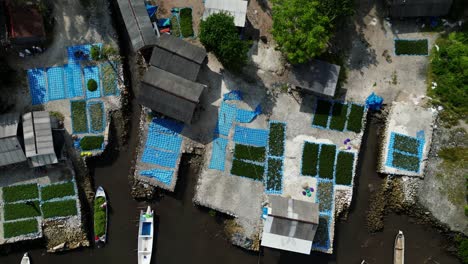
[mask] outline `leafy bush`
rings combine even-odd
[[[84,133],[88,132],[87,122],[86,107],[86,102],[84,101],[72,101],[71,104],[72,119],[72,123],[73,131],[77,133]]]
[[[352,131],[356,133],[360,133],[362,128],[362,121],[364,113],[364,107],[359,105],[352,104],[351,107],[350,113],[348,119],[347,126],[347,130]]]
[[[393,152],[393,158],[392,165],[396,167],[410,171],[418,171],[419,169],[420,162],[418,157],[411,156],[402,154],[397,152]]]
[[[54,111],[50,111],[49,113],[51,117],[55,117],[58,120],[62,122],[63,122],[65,118],[64,119],[64,115],[60,112]]]
[[[92,59],[97,61],[101,59],[101,50],[99,46],[97,45],[92,45],[90,50],[90,54]]]
[[[38,223],[36,219],[30,219],[28,220],[20,221],[3,223],[4,234],[4,238],[9,238],[16,237],[21,235],[25,235],[34,233],[38,233]]]
[[[319,159],[319,177],[322,178],[332,179],[333,177],[334,166],[336,150],[336,146],[334,145],[326,145],[322,144],[321,147]]]
[[[468,216],[468,205],[466,205],[465,204],[464,209],[465,216]]]
[[[3,190],[3,199],[5,203],[15,202],[18,201],[25,200],[38,199],[39,193],[38,195],[38,191],[37,184],[26,184],[22,185],[18,185],[14,186],[3,187],[2,192]]]
[[[84,136],[80,141],[80,145],[81,149],[85,151],[92,150],[101,149],[102,145],[104,141],[104,137],[102,136]]]
[[[273,156],[277,156],[280,157],[284,155],[284,151],[285,129],[285,124],[279,123],[271,123],[270,126],[269,141],[268,145],[269,149],[269,155]]]
[[[265,154],[266,150],[265,147],[257,147],[245,145],[237,144],[235,145],[234,156],[237,160],[238,159],[248,160],[260,162],[264,162],[265,160]]]
[[[75,195],[75,191],[73,182],[65,182],[67,183],[56,184],[45,186],[41,188],[41,199],[44,201],[50,200],[56,198],[60,198]]]
[[[50,202],[46,202],[42,204],[42,210],[44,218],[49,218],[66,216],[70,216],[75,215],[77,214],[76,201],[77,200],[66,200],[64,201]]]
[[[94,234],[99,237],[105,234],[106,230],[105,231],[107,218],[106,213],[106,207],[102,208],[101,206],[105,203],[105,198],[101,197],[97,197],[94,202]]]
[[[181,32],[183,37],[189,37],[193,36],[194,32],[193,33],[192,18],[192,10],[189,8],[184,8],[180,10],[180,26]]]
[[[96,81],[97,80],[92,79],[89,79],[87,83],[87,89],[91,92],[93,92],[97,90],[98,86],[98,85]]]
[[[264,172],[264,167],[250,163],[245,162],[237,159],[234,159],[232,165],[231,174],[239,176],[242,176],[250,178],[256,180],[262,181]]]
[[[327,126],[330,110],[332,106],[331,102],[323,100],[318,100],[312,124],[318,126],[325,128],[327,127]]]
[[[338,103],[336,101],[333,105],[332,114],[330,124],[330,128],[333,129],[337,130],[342,131],[344,130],[347,117],[348,105],[346,104]]]
[[[467,121],[468,113],[468,89],[466,89],[468,82],[468,51],[468,30],[461,32],[453,32],[446,36],[439,38],[436,42],[439,48],[439,52],[435,47],[431,54],[429,73],[429,82],[428,95],[434,99],[434,103],[440,105],[444,105],[444,110],[440,115],[442,119],[450,124],[455,124],[461,118]],[[438,87],[431,89],[432,82],[436,82]]]
[[[249,49],[249,46],[247,42],[241,40],[239,37],[238,31],[234,23],[234,18],[226,13],[218,13],[208,16],[205,21],[201,21],[200,28],[200,40],[207,50],[208,51],[212,51],[224,66],[229,69],[235,71],[239,71],[247,64],[247,53]]]
[[[34,217],[39,216],[41,215],[38,201],[33,201],[29,202],[23,202],[11,204],[5,204],[4,209],[4,220],[13,220],[17,219]]]
[[[321,247],[328,248],[329,246],[329,232],[328,225],[329,217],[327,216],[320,216],[319,218],[319,222],[316,233],[314,237],[313,244],[318,246]]]
[[[331,210],[332,209],[333,197],[333,183],[331,182],[319,182],[317,188],[317,196],[319,204],[319,211],[322,212],[326,212]]]
[[[104,129],[103,117],[104,117],[104,108],[103,104],[99,102],[100,103],[92,103],[89,105],[89,109],[91,122],[91,130],[94,131],[103,131]]]
[[[401,135],[395,134],[393,148],[402,151],[407,152],[413,154],[418,154],[419,141],[418,139],[407,136],[403,136]]]
[[[468,262],[468,238],[464,237],[460,236],[456,237],[456,242],[458,242],[458,248],[457,246],[458,255],[462,261],[462,263],[467,264]]]
[[[353,168],[354,162],[354,155],[353,153],[345,152],[340,151],[337,156],[336,173],[336,184],[350,185],[352,181]]]
[[[317,56],[326,50],[328,41],[333,36],[333,28],[338,19],[343,18],[354,13],[352,0],[274,0],[272,10],[273,27],[272,32],[273,36],[277,43],[279,48],[291,63],[304,63]]]
[[[268,161],[268,167],[266,179],[266,189],[269,190],[281,190],[282,186],[282,172],[283,162],[281,159],[269,158]]]
[[[319,145],[314,143],[306,142],[305,141],[304,146],[302,158],[302,172],[301,170],[302,175],[314,176],[317,175],[318,153],[319,149]]]
[[[117,86],[117,76],[116,71],[113,66],[109,63],[104,63],[102,66],[102,81],[104,93],[106,95],[112,95],[116,94]]]
[[[428,43],[427,39],[423,39],[425,40],[395,40],[395,51],[396,55],[427,55],[428,53]]]

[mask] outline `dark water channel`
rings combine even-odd
[[[384,231],[376,234],[368,234],[365,225],[365,215],[368,205],[370,189],[379,185],[381,180],[376,174],[376,125],[371,123],[366,137],[360,165],[360,174],[357,180],[358,186],[354,195],[354,202],[347,221],[337,224],[335,240],[335,254],[330,256],[316,253],[309,256],[295,254],[268,249],[264,249],[261,254],[247,252],[230,244],[224,237],[221,220],[208,214],[206,210],[195,207],[191,202],[196,181],[196,172],[184,159],[175,194],[165,194],[160,201],[152,204],[158,216],[159,227],[152,263],[165,264],[200,263],[244,264],[271,263],[359,263],[363,258],[372,264],[392,263],[393,245],[394,236],[399,229],[405,231],[406,241],[406,263],[459,263],[457,259],[445,252],[442,248],[443,238],[439,233],[428,227],[414,224],[408,216],[390,215],[386,218]],[[101,184],[106,189],[110,198],[111,207],[108,244],[103,248],[87,248],[61,254],[47,254],[43,248],[30,251],[34,264],[136,263],[137,227],[137,218],[140,209],[144,208],[147,204],[132,199],[127,177],[135,151],[138,114],[136,110],[133,114],[129,145],[121,148],[118,154],[113,155],[113,160],[107,164],[95,164],[93,171],[96,186]],[[23,252],[16,252],[0,257],[0,264],[19,263]]]

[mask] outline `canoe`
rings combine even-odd
[[[24,253],[24,254],[20,263],[21,264],[30,264],[30,259],[28,255],[28,253]]]
[[[401,232],[400,230],[395,239],[394,252],[394,264],[404,264],[404,256],[405,240],[402,230]]]
[[[106,194],[103,188],[99,186],[96,192],[94,203],[94,227],[95,243],[97,244],[101,243],[105,244],[107,239],[107,230],[108,214],[107,199]]]
[[[150,206],[148,206],[146,212],[142,211],[141,210],[139,222],[138,245],[138,264],[149,264],[151,261],[152,250],[153,244],[154,224],[153,217],[153,211]]]

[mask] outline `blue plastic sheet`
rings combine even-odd
[[[182,131],[184,127],[183,123],[178,122],[174,120],[165,118],[153,118],[151,125],[150,123],[150,128],[151,130],[163,133],[170,134],[180,134]]]
[[[153,170],[145,170],[140,172],[140,175],[148,177],[153,178],[167,185],[170,185],[172,181],[174,172],[173,170],[151,169]]]
[[[242,92],[238,90],[233,90],[223,95],[223,101],[230,100],[241,100],[243,99]]]
[[[223,135],[228,136],[232,125],[234,120],[235,120],[237,113],[237,108],[234,106],[223,102],[220,109],[219,113],[217,126],[215,130],[215,133]]]
[[[48,89],[49,99],[50,101],[55,100],[65,99],[66,97],[66,91],[64,77],[64,71],[63,67],[51,67],[46,70],[48,83]]]
[[[146,146],[152,147],[178,153],[182,143],[182,139],[181,137],[153,132],[149,131],[147,139]]]
[[[370,93],[372,94],[368,96],[366,100],[366,106],[371,110],[375,110],[377,111],[381,109],[383,102],[383,98],[373,93]]]
[[[143,162],[157,165],[170,168],[175,168],[179,153],[166,152],[161,150],[157,150],[150,147],[146,147],[143,154],[142,159]]]
[[[217,138],[213,140],[212,154],[209,166],[210,169],[215,169],[220,171],[224,171],[225,167],[225,163],[226,149],[228,142],[228,140],[223,138]]]
[[[68,92],[68,98],[83,97],[84,95],[82,80],[82,75],[81,68],[79,64],[75,64],[71,63],[64,66],[65,72],[65,76],[66,84]]]
[[[264,147],[267,145],[269,132],[268,130],[260,129],[256,129],[239,126],[237,126],[236,125],[234,135],[234,139],[233,137],[234,142],[249,145]]]
[[[157,11],[158,7],[156,6],[155,6],[148,4],[144,4],[146,5],[146,9],[148,14],[150,18],[154,16]]]
[[[30,90],[33,105],[43,104],[47,102],[48,102],[48,97],[46,85],[45,75],[45,71],[42,69],[31,69],[27,71]]]

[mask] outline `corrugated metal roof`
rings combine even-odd
[[[245,26],[247,10],[248,2],[243,0],[205,0],[205,10],[203,16],[203,20],[207,18],[208,16],[222,12],[225,12],[229,14],[234,17],[234,24],[238,27],[243,27]]]
[[[161,69],[179,76],[191,81],[196,81],[200,69],[200,65],[192,61],[164,49],[155,46],[151,57],[150,64]]]
[[[148,14],[143,0],[118,0],[117,2],[128,34],[134,51],[138,51],[142,48],[154,45],[157,41],[157,37]]]
[[[0,138],[2,138],[16,136],[17,134],[18,127],[20,114],[18,113],[6,113],[8,114],[0,115]]]
[[[21,162],[26,161],[26,158],[22,148],[16,136],[13,137],[3,138],[0,139],[0,166],[3,166],[17,163]]]
[[[312,60],[311,62],[304,64],[294,65],[288,79],[290,83],[296,86],[309,91],[322,95],[330,96],[334,96],[338,80],[340,70],[340,66],[328,63],[323,61],[317,60]]]
[[[207,54],[204,48],[198,47],[179,38],[166,34],[162,34],[158,40],[156,44],[158,47],[174,53],[187,59],[195,62],[198,64],[202,64],[205,59]]]
[[[269,215],[286,219],[295,220],[315,224],[319,224],[319,207],[317,203],[314,203],[277,196],[270,195],[268,198],[270,205],[271,209],[271,213]]]
[[[26,157],[31,158],[30,161],[34,167],[39,166],[56,163],[58,163],[54,150],[53,140],[49,113],[44,111],[25,113],[23,116],[23,129]]]

